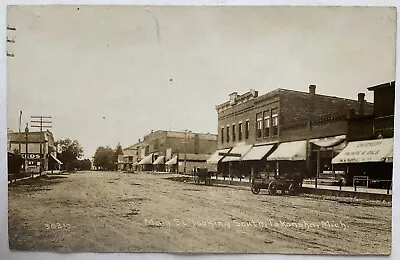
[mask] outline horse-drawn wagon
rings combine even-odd
[[[213,173],[206,168],[194,168],[193,171],[193,175],[195,184],[199,184],[203,182],[204,182],[205,185],[210,185],[211,183],[211,178]]]

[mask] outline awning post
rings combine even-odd
[[[317,150],[317,167],[315,181],[315,188],[317,188],[317,184],[320,171],[320,147],[318,147]]]

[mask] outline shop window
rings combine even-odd
[[[270,135],[270,118],[269,111],[265,111],[267,112],[264,112],[264,137],[269,137]]]
[[[234,125],[232,125],[232,141],[235,142],[236,140],[236,126]]]
[[[242,139],[242,123],[239,123],[238,128],[238,140],[241,141]]]
[[[258,113],[256,116],[256,136],[257,138],[261,138],[262,136],[262,113]]]
[[[279,123],[278,114],[273,114],[272,117],[272,135],[274,136],[278,135],[278,125]]]
[[[247,120],[245,126],[245,138],[246,140],[249,139],[249,132],[250,124],[249,120]]]

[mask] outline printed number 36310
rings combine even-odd
[[[47,230],[52,229],[54,230],[59,229],[70,229],[70,224],[53,223],[50,223],[52,224],[47,223],[46,222],[45,227]]]

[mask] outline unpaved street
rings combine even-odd
[[[217,187],[178,182],[166,179],[169,175],[160,175],[140,173],[134,174],[111,172],[81,172],[70,175],[47,177],[9,188],[9,236],[11,249],[68,252],[84,251],[99,252],[236,252],[293,253],[360,254],[377,253],[386,254],[390,252],[391,236],[391,208],[382,206],[369,206],[297,196],[270,196],[262,192],[258,195],[253,195],[248,188]]]

